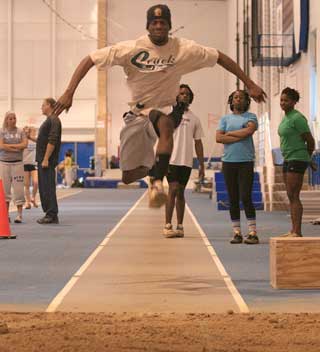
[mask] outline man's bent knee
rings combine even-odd
[[[122,182],[126,184],[129,184],[147,176],[149,171],[149,168],[142,166],[132,170],[122,171]]]

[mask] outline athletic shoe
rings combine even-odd
[[[44,216],[44,217],[37,220],[37,223],[42,224],[59,224],[59,220],[57,216],[53,218],[48,216]]]
[[[25,209],[31,209],[31,204],[29,203],[25,205]]]
[[[240,231],[235,231],[234,234],[234,236],[230,241],[231,244],[241,244],[243,242],[243,238]]]
[[[14,221],[14,223],[22,223],[22,216],[21,215],[17,215]]]
[[[176,229],[176,237],[183,238],[184,236],[184,229],[182,225],[178,225]]]
[[[285,237],[289,238],[290,237],[303,237],[302,234],[292,233],[293,232],[290,232],[283,234],[278,237]]]
[[[149,203],[149,207],[154,208],[159,208],[165,204],[167,200],[167,196],[164,190],[164,188],[161,180],[155,180],[151,188],[150,195]]]
[[[252,231],[248,233],[246,239],[244,241],[245,244],[259,244],[259,239],[255,231]]]
[[[166,224],[163,230],[163,233],[164,237],[169,238],[173,238],[178,237],[175,235],[177,235],[176,231],[174,231],[171,224],[169,223],[167,224]]]

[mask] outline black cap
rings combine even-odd
[[[147,24],[146,28],[148,29],[149,26],[152,21],[158,19],[162,19],[166,20],[169,25],[169,29],[171,29],[171,14],[170,10],[167,5],[159,4],[160,5],[155,5],[149,8],[147,12]]]

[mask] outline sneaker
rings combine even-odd
[[[184,229],[182,225],[178,225],[176,229],[176,237],[183,238],[184,236]]]
[[[22,223],[22,216],[21,215],[17,215],[14,221],[14,223]]]
[[[155,182],[154,180],[152,187],[151,187],[149,203],[149,207],[154,208],[159,208],[165,204],[167,200],[167,196],[164,190],[164,188],[162,182],[163,181],[157,180]]]
[[[163,230],[163,233],[164,237],[169,238],[173,238],[178,236],[175,235],[177,235],[176,231],[173,230],[172,225],[168,223],[169,224],[166,224]]]
[[[278,236],[281,237],[288,237],[286,238],[293,237],[303,237],[302,234],[292,233],[293,232],[289,232],[281,235]]]
[[[243,242],[243,238],[241,234],[241,232],[237,231],[235,231],[234,234],[234,236],[230,241],[231,244],[241,244]]]
[[[45,216],[37,220],[37,223],[40,224],[59,224],[59,220],[57,216],[53,218],[48,216]]]
[[[257,244],[259,243],[259,239],[255,231],[251,231],[253,232],[249,232],[244,241],[245,244]]]
[[[31,209],[31,205],[32,204],[28,203],[26,204],[24,209]]]

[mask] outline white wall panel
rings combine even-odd
[[[50,38],[50,23],[14,23],[14,29],[13,34],[15,42],[16,41],[21,41],[28,40],[26,41],[45,40],[49,40]]]
[[[72,40],[92,40],[96,43],[97,33],[97,25],[95,24],[74,23],[72,24],[76,27],[74,28],[73,28],[69,26],[65,23],[57,19],[57,40],[61,40],[65,41]]]
[[[9,40],[7,39],[8,35],[8,28],[7,23],[1,23],[0,21],[0,40],[5,41]]]
[[[0,59],[0,99],[7,97],[8,92],[7,89],[8,65],[8,57],[7,53],[8,43],[8,25],[7,21],[8,13],[8,4],[7,0],[0,0],[0,54],[1,52]],[[6,103],[5,110],[7,105],[7,101]],[[0,107],[3,107],[1,103]],[[2,112],[2,108],[1,109],[0,112]]]
[[[51,66],[52,62],[51,47],[50,41],[38,40],[33,42],[33,66],[34,64],[33,73],[33,98],[49,97],[51,94]]]
[[[57,55],[56,59],[57,67],[57,96],[61,95],[64,91],[68,84],[75,69],[82,59],[96,48],[96,44],[91,41],[82,40],[84,41],[57,41]],[[87,75],[80,84],[75,95],[75,99],[86,99],[90,98],[96,100],[97,71],[93,68]]]
[[[48,10],[47,6],[45,6],[41,0],[26,0],[28,1],[20,0],[13,0],[13,18],[14,22],[23,23],[48,23],[50,20],[50,13]]]
[[[4,100],[0,98],[0,127],[2,127],[2,125],[4,117],[5,114],[8,109],[8,103],[6,99]]]
[[[0,98],[6,97],[8,93],[7,91],[8,67],[7,44],[7,40],[4,40],[0,39],[0,52],[2,53],[0,56]]]
[[[33,60],[33,41],[14,41],[13,48],[13,79],[14,81],[13,86],[13,90],[14,98],[33,98],[33,73],[34,69]]]
[[[64,128],[94,128],[96,106],[95,101],[91,100],[76,100],[73,105],[69,112],[61,114],[61,120]]]
[[[63,17],[72,23],[82,22],[85,23],[97,23],[97,0],[56,0],[56,6],[59,13],[63,14]],[[118,2],[120,3],[123,1],[121,0]]]
[[[0,23],[7,23],[8,4],[8,0],[0,0]]]
[[[96,40],[88,39],[76,30],[71,28],[59,18],[54,16],[48,7],[40,0],[13,0],[13,106],[19,116],[18,120],[21,125],[27,124],[39,125],[44,118],[40,110],[43,98],[50,96],[58,97],[64,92],[74,70],[82,58],[87,55],[96,48]],[[96,86],[96,71],[93,69],[80,85],[74,100],[74,105],[65,119],[64,128],[64,134],[73,129],[68,135],[76,138],[75,128],[81,130],[78,135],[81,140],[92,140],[95,120]],[[81,7],[78,0],[56,0],[56,9],[66,21],[92,36],[97,36],[97,9],[96,0],[81,0]],[[7,110],[7,84],[6,79],[8,70],[7,55],[0,55],[0,112]],[[0,0],[0,47],[1,53],[6,53],[7,47],[7,19],[8,13],[7,0]],[[54,86],[56,91],[51,91]],[[51,22],[56,19],[56,23]],[[88,128],[88,133],[84,132]],[[52,40],[56,40],[53,44]]]

